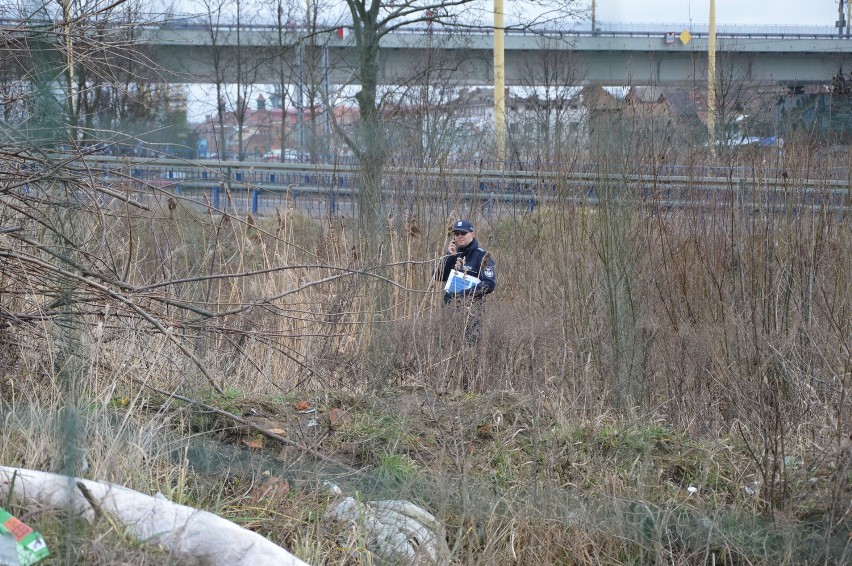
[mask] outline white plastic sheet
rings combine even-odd
[[[55,508],[64,508],[70,502],[76,511],[92,520],[95,515],[92,505],[84,498],[77,484],[82,483],[96,500],[101,510],[126,527],[126,532],[137,540],[162,545],[174,558],[201,561],[212,566],[310,566],[293,555],[259,535],[211,513],[171,502],[161,495],[149,496],[115,484],[75,478],[44,472],[12,467],[0,466],[0,492],[5,498],[11,486],[17,498]]]

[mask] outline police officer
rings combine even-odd
[[[480,343],[482,314],[485,295],[494,291],[496,284],[495,266],[489,252],[480,247],[475,237],[474,225],[469,221],[463,219],[455,222],[451,228],[453,237],[447,248],[448,254],[440,259],[434,277],[437,281],[447,282],[454,270],[470,277],[475,277],[480,281],[475,285],[465,289],[463,285],[445,287],[444,302],[448,305],[451,324],[451,328],[461,330],[464,334],[465,339],[456,343],[464,348],[475,347]],[[462,354],[460,371],[463,390],[467,391],[476,372],[476,361],[480,358],[468,352]]]
[[[494,262],[489,252],[480,247],[475,237],[474,225],[469,221],[462,219],[452,225],[453,238],[448,247],[448,255],[444,256],[435,273],[436,280],[446,282],[454,270],[478,278],[480,282],[468,289],[445,291],[444,299],[445,303],[458,306],[463,305],[471,307],[471,320],[466,333],[470,342],[476,342],[479,338],[481,308],[485,295],[494,291],[496,284],[496,278]]]
[[[444,299],[446,303],[466,297],[473,298],[481,301],[485,295],[494,291],[496,284],[496,277],[493,260],[490,253],[480,247],[475,237],[475,232],[473,224],[467,220],[459,220],[452,225],[453,238],[448,247],[448,255],[444,256],[442,264],[435,274],[436,279],[443,282],[447,281],[453,269],[470,276],[480,279],[480,283],[469,289],[457,291],[446,291]]]

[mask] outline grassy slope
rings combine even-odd
[[[272,220],[199,215],[173,203],[151,213],[43,211],[72,236],[65,262],[14,239],[2,271],[4,312],[19,313],[2,331],[0,462],[10,465],[80,473],[214,511],[269,536],[311,563],[351,563],[366,544],[358,532],[322,519],[332,495],[320,485],[325,479],[367,499],[409,498],[444,520],[455,559],[462,564],[838,563],[849,558],[850,466],[850,234],[848,217],[826,211],[775,213],[718,203],[706,209],[667,210],[632,200],[627,187],[612,185],[604,207],[562,206],[478,219],[480,240],[497,258],[499,288],[488,304],[482,348],[468,352],[457,334],[462,322],[441,308],[440,297],[428,288],[431,260],[443,249],[445,220],[425,214],[390,220],[385,257],[391,311],[371,314],[371,284],[350,225],[342,221],[312,222],[287,209]],[[165,563],[168,558],[128,540],[107,521],[90,528],[51,512],[2,502],[45,534],[55,555],[47,563]],[[380,357],[364,350],[370,335],[379,336]],[[459,392],[461,372],[471,376],[472,392]],[[273,429],[293,445],[262,434]],[[317,413],[300,413],[301,401]],[[26,260],[40,253],[46,264]],[[36,226],[34,236],[51,238]]]

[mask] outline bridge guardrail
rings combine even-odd
[[[423,196],[457,199],[477,199],[484,202],[521,203],[533,210],[538,204],[556,201],[597,203],[602,190],[626,188],[629,193],[645,201],[671,206],[713,202],[727,204],[748,202],[774,206],[825,206],[839,210],[849,210],[852,206],[849,181],[833,180],[788,180],[779,175],[773,178],[717,176],[632,174],[618,173],[603,174],[584,170],[560,171],[505,171],[489,169],[458,169],[387,166],[385,195],[408,199]],[[256,213],[260,195],[329,197],[332,201],[357,195],[359,168],[353,165],[307,164],[297,163],[279,164],[248,162],[219,162],[214,165],[174,159],[87,157],[81,170],[98,172],[108,179],[121,179],[134,183],[138,190],[155,190],[187,194],[208,191],[214,208],[218,208],[222,195],[243,194],[251,203],[251,211]]]
[[[715,168],[680,166],[674,165],[661,168],[657,173],[632,171],[600,174],[595,165],[582,163],[568,168],[533,167],[525,170],[495,167],[496,163],[484,162],[487,166],[477,167],[405,165],[391,162],[384,168],[387,174],[461,178],[496,178],[521,182],[535,182],[550,179],[602,180],[639,182],[711,184],[728,183],[760,184],[782,188],[789,184],[781,168],[766,168],[756,172],[747,168],[753,174],[747,174],[743,171],[725,167]],[[83,158],[88,166],[104,169],[130,168],[147,168],[169,174],[201,174],[203,178],[217,176],[236,182],[246,182],[253,176],[266,174],[341,175],[357,174],[360,170],[356,164],[324,163],[303,163],[299,162],[275,163],[248,161],[222,161],[188,160],[169,158],[143,158],[100,156],[87,156]],[[796,180],[797,185],[810,188],[823,187],[849,189],[850,179],[823,178]]]
[[[599,22],[596,30],[582,28],[590,24],[583,22],[575,22],[563,29],[532,25],[509,25],[504,29],[507,35],[554,37],[664,37],[666,33],[688,30],[693,38],[706,38],[710,34],[705,25],[682,23],[643,24]],[[777,26],[719,25],[716,31],[717,38],[805,39],[829,39],[848,38],[830,26]],[[207,31],[213,28],[223,31],[271,32],[279,30],[278,24],[253,23],[249,24],[222,22],[213,27],[208,23],[183,19],[153,24],[132,25],[135,30],[156,31],[160,30]],[[491,36],[494,28],[489,25],[465,27],[462,31],[454,27],[442,25],[440,20],[431,25],[414,25],[397,29],[392,33],[411,35],[470,35]],[[6,18],[0,20],[0,27],[19,32],[37,28],[42,31],[46,28],[58,28],[63,23],[59,20]],[[297,24],[284,25],[286,31],[295,34],[316,35],[317,29]],[[326,24],[318,27],[320,33],[327,33],[334,36],[339,28],[345,26]]]

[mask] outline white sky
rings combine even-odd
[[[838,15],[838,0],[716,0],[716,19],[718,24],[787,25],[815,25],[834,26]],[[708,23],[710,0],[596,0],[596,16],[599,21],[633,23]],[[592,0],[587,0],[590,6]]]

